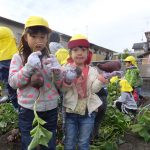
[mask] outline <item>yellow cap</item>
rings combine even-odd
[[[135,57],[131,56],[129,56],[123,61],[127,62],[131,62],[132,65],[137,66],[137,65]]]
[[[65,48],[60,48],[55,54],[56,57],[58,61],[61,65],[63,65],[67,63],[67,59],[69,58],[69,54],[68,50],[64,49]]]
[[[129,84],[127,80],[123,79],[119,82],[119,83],[121,87],[121,92],[132,92],[133,90],[133,89],[130,84]]]
[[[13,54],[14,54],[18,51],[17,50],[16,40],[12,31],[7,27],[0,26],[0,61],[6,60],[10,60],[12,58]]]
[[[30,16],[25,23],[25,29],[29,27],[36,26],[41,26],[45,27],[50,31],[52,30],[49,28],[49,24],[48,23],[44,18],[37,16]]]

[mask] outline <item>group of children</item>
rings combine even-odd
[[[33,128],[32,124],[34,117],[33,106],[38,97],[36,109],[37,113],[46,123],[44,127],[53,133],[51,139],[48,144],[49,147],[41,146],[41,149],[56,150],[56,132],[57,124],[58,102],[61,92],[63,96],[63,106],[65,113],[65,133],[64,150],[75,150],[77,145],[79,150],[88,150],[91,137],[95,123],[96,115],[99,108],[103,105],[103,101],[98,94],[102,87],[102,85],[108,83],[108,80],[112,74],[100,74],[96,68],[89,65],[92,58],[92,54],[90,50],[90,44],[87,38],[80,34],[72,36],[68,43],[68,52],[63,47],[59,47],[60,51],[65,57],[65,61],[62,63],[62,56],[54,48],[56,44],[57,40],[52,42],[49,50],[49,35],[52,31],[49,26],[47,21],[43,18],[38,16],[30,16],[25,23],[25,27],[19,45],[18,52],[12,56],[9,71],[9,84],[13,89],[17,89],[17,96],[19,108],[19,127],[21,134],[22,150],[27,150],[32,139],[30,133]],[[42,82],[39,87],[33,86],[33,83],[39,82],[39,78],[35,78],[35,74],[39,72]],[[117,101],[115,106],[121,106]],[[11,47],[10,46],[9,51],[11,52]],[[125,91],[122,87],[121,91]],[[9,44],[5,43],[6,47]],[[132,90],[126,92],[130,93]],[[127,79],[130,76],[126,76]],[[138,88],[135,85],[134,88]]]
[[[126,69],[125,73],[124,78],[119,81],[120,88],[121,94],[121,95],[118,99],[114,101],[114,106],[116,106],[120,111],[125,113],[126,114],[130,115],[131,117],[135,117],[137,113],[137,109],[140,103],[141,97],[142,97],[141,93],[141,89],[143,81],[140,75],[140,72],[137,66],[136,60],[135,57],[131,56],[129,56],[124,60],[126,68]],[[113,79],[112,80],[113,82]],[[114,81],[115,83],[115,80]]]

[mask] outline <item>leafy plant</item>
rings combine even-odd
[[[103,121],[100,128],[99,133],[100,131],[100,137],[96,140],[93,143],[94,146],[101,147],[98,149],[105,150],[116,150],[118,148],[118,144],[120,144],[124,142],[122,139],[123,139],[124,135],[128,129],[130,125],[131,121],[130,117],[122,113],[118,110],[117,109],[112,107],[112,106],[109,101],[108,105],[104,120]]]
[[[45,146],[48,147],[48,143],[49,141],[52,137],[52,132],[49,131],[45,128],[42,126],[46,123],[42,118],[41,119],[38,115],[36,111],[36,108],[37,102],[39,98],[39,95],[38,97],[34,104],[34,113],[35,117],[33,121],[33,125],[34,127],[30,132],[32,139],[32,140],[29,146],[28,145],[28,150],[31,150],[36,147],[40,144]]]
[[[4,104],[0,104],[0,135],[1,135],[13,129],[18,127],[18,115],[16,111],[14,109],[11,103],[2,103]]]
[[[119,81],[117,81],[112,83],[110,82],[107,87],[108,93],[108,94],[107,98],[110,103],[111,103],[115,100],[120,96],[120,90]]]
[[[149,108],[147,106],[149,106],[149,105],[146,106],[146,107],[142,108],[140,112],[138,113],[137,118],[137,122],[133,125],[131,127],[132,132],[136,133],[141,137],[147,142],[149,142],[150,140],[150,112]]]

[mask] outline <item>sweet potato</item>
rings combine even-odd
[[[44,84],[44,80],[42,74],[38,71],[36,71],[31,77],[31,86],[33,86],[33,87],[38,89],[39,88],[43,86]]]
[[[108,62],[98,63],[97,66],[99,69],[107,72],[119,71],[121,68],[121,62],[119,61],[110,61]]]

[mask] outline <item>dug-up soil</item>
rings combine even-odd
[[[119,146],[119,150],[150,150],[150,143],[143,142],[145,141],[136,135],[132,133],[127,133],[125,136],[125,143],[124,143]]]

